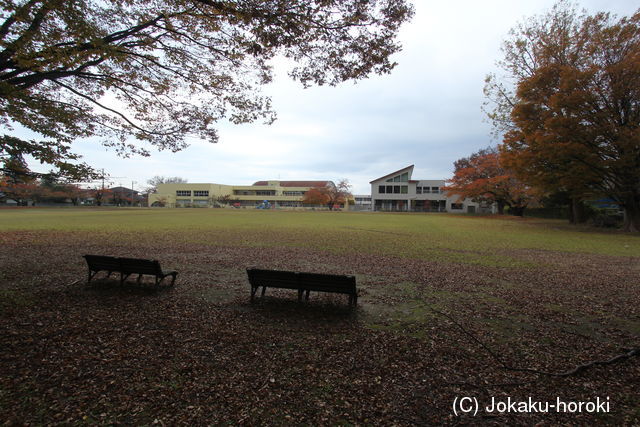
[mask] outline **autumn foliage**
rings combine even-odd
[[[495,84],[493,94],[503,94],[492,117],[502,119],[504,131],[503,162],[525,182],[548,192],[561,191],[569,193],[574,200],[589,197],[608,197],[616,201],[625,211],[625,230],[640,232],[640,12],[617,20],[604,12],[591,16],[576,13],[567,2],[560,2],[550,13],[516,28],[504,46],[505,58],[502,64],[515,82],[515,92],[510,95]]]
[[[512,172],[502,166],[500,156],[497,150],[490,148],[479,151],[466,158],[460,159],[454,163],[455,170],[454,175],[447,183],[443,190],[453,195],[457,195],[461,198],[469,198],[479,202],[496,203],[498,207],[498,211],[502,214],[505,206],[509,208],[511,212],[517,215],[522,215],[523,211],[532,199],[534,194],[533,190],[516,178]]]
[[[349,180],[343,179],[336,185],[331,182],[322,187],[315,187],[308,190],[305,194],[302,201],[305,204],[327,206],[331,211],[337,206],[346,204],[351,196]]]
[[[0,123],[7,132],[0,135],[0,153],[30,154],[37,160],[70,171],[87,172],[86,167],[74,167],[79,156],[71,152],[71,143],[78,138],[96,137],[120,153],[149,154],[148,147],[178,151],[187,146],[188,138],[195,136],[214,143],[218,138],[216,123],[227,120],[235,124],[264,120],[270,124],[275,117],[269,97],[261,94],[259,88],[272,80],[273,71],[269,62],[275,57],[287,57],[294,66],[288,71],[290,76],[304,85],[333,85],[349,80],[360,80],[372,74],[388,74],[396,65],[389,57],[401,49],[396,39],[400,26],[411,18],[414,8],[404,0],[361,1],[357,0],[253,0],[231,1],[189,0],[152,1],[137,0],[117,1],[48,1],[4,0],[0,17]],[[11,131],[12,122],[42,136],[40,141],[18,139]]]

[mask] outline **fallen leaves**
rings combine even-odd
[[[428,314],[427,306],[441,307],[503,356],[506,363],[549,370],[565,370],[585,361],[607,358],[626,343],[637,342],[640,300],[636,287],[638,273],[616,257],[517,252],[511,254],[544,267],[520,269],[449,263],[379,254],[340,254],[311,248],[220,245],[213,247],[184,239],[176,243],[171,236],[144,236],[135,242],[114,240],[86,241],[76,233],[4,233],[2,259],[12,258],[11,268],[3,271],[2,291],[16,302],[0,314],[0,419],[15,423],[186,424],[410,424],[457,423],[459,419],[451,418],[451,401],[461,394],[498,395],[553,400],[556,396],[575,399],[609,395],[615,406],[608,422],[638,422],[640,364],[636,358],[619,365],[602,366],[567,379],[539,379],[526,373],[505,372],[485,351],[445,318]],[[295,292],[276,290],[251,305],[244,267],[253,266],[357,275],[362,304],[353,311],[342,296],[312,294],[311,304],[298,303]],[[88,287],[73,281],[86,275],[81,255],[88,252],[156,258],[181,272],[175,287],[155,288],[151,283],[118,285],[118,281],[100,280]],[[587,415],[506,415],[498,420],[504,423],[587,423],[595,420]],[[539,263],[540,259],[563,257],[564,262]],[[32,238],[40,242],[36,248],[28,243]]]

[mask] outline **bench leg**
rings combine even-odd
[[[141,274],[140,273],[137,279],[137,284],[140,284],[141,280],[143,275]],[[157,278],[156,279],[157,281]]]
[[[172,279],[171,286],[174,286],[177,275],[177,273],[172,273]]]
[[[97,273],[96,271],[93,275],[91,270],[89,270],[88,275],[88,279],[87,284],[89,284],[93,276],[95,276],[96,273],[97,275]]]
[[[298,292],[298,301],[302,301],[302,296],[304,292],[304,290],[303,289],[299,289]]]
[[[305,300],[307,301],[309,300],[310,290],[307,290],[306,293]]]
[[[266,286],[263,286],[262,289],[261,296],[264,297],[266,290]]]

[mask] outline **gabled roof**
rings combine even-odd
[[[272,181],[274,182],[278,182],[279,186],[284,187],[325,187],[334,183],[331,181]],[[253,184],[253,186],[267,186],[269,181],[258,181]]]
[[[370,182],[371,185],[373,182],[381,180],[401,173],[407,171],[409,171],[409,175],[411,175],[413,171],[414,165],[411,165],[391,173],[371,181]]]

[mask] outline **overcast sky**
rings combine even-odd
[[[495,61],[499,59],[501,42],[513,26],[524,18],[547,11],[554,4],[553,0],[525,0],[443,1],[415,0],[415,18],[401,30],[400,37],[404,49],[393,58],[399,64],[390,75],[374,76],[357,84],[346,83],[339,86],[303,89],[282,73],[277,74],[273,83],[263,89],[271,97],[279,119],[272,125],[221,125],[220,141],[217,145],[195,140],[190,147],[178,153],[154,152],[151,157],[120,158],[93,142],[87,141],[74,144],[74,150],[83,155],[86,162],[109,173],[114,185],[122,185],[142,189],[153,175],[180,176],[191,182],[209,182],[225,184],[248,185],[258,180],[337,180],[347,177],[353,186],[353,194],[370,194],[369,181],[415,163],[413,179],[445,179],[451,176],[454,161],[492,143],[489,126],[481,110],[485,74],[496,70]],[[629,16],[636,10],[639,2],[628,0],[589,0],[580,2],[589,12],[606,11]]]

